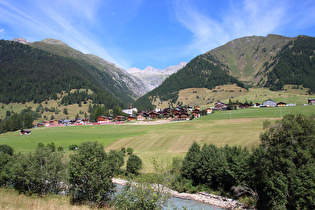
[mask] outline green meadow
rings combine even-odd
[[[259,145],[259,136],[264,131],[262,125],[265,120],[273,121],[279,119],[289,113],[298,113],[308,115],[315,113],[315,106],[298,106],[294,107],[254,108],[229,111],[216,111],[210,115],[199,118],[191,121],[173,122],[159,124],[153,121],[149,122],[135,123],[127,123],[120,125],[70,126],[63,127],[41,128],[37,128],[31,129],[32,134],[22,136],[17,132],[6,133],[0,135],[0,144],[6,144],[13,147],[16,152],[28,153],[34,151],[39,143],[47,144],[53,141],[57,147],[62,146],[67,154],[71,152],[68,150],[69,145],[76,144],[78,145],[85,141],[97,141],[101,143],[105,146],[105,150],[119,150],[123,147],[130,147],[134,149],[134,153],[141,157],[144,163],[143,172],[152,171],[153,167],[151,163],[153,158],[166,162],[170,164],[173,157],[184,157],[190,146],[195,141],[201,144],[213,144],[217,146],[224,146],[228,144],[232,146],[239,146],[251,148]]]

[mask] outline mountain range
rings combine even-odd
[[[163,70],[152,68],[154,67],[149,66],[147,67],[143,70],[136,68],[132,68],[127,70],[128,73],[134,77],[143,82],[147,91],[148,92],[162,84],[163,81],[171,75],[175,73],[179,70],[186,66],[187,62],[182,62],[175,66],[171,66]]]
[[[312,93],[315,91],[315,59],[314,55],[315,45],[315,38],[306,36],[290,37],[275,35],[269,35],[265,37],[259,36],[245,37],[233,40],[224,45],[209,51],[192,59],[189,63],[183,62],[175,66],[162,70],[148,66],[143,70],[136,68],[125,70],[95,55],[83,53],[72,48],[61,41],[53,39],[47,39],[37,42],[30,42],[21,38],[16,39],[12,42],[1,40],[1,75],[7,74],[6,78],[1,76],[2,89],[0,89],[1,102],[22,102],[19,100],[34,100],[40,93],[44,92],[45,97],[38,97],[43,100],[57,93],[50,90],[45,90],[45,86],[38,81],[37,85],[44,89],[40,91],[30,83],[25,80],[25,75],[39,79],[33,74],[41,71],[40,66],[46,70],[41,73],[49,74],[52,78],[50,82],[56,92],[63,88],[69,90],[70,84],[77,87],[90,89],[95,93],[106,95],[115,98],[126,106],[135,100],[135,105],[143,109],[152,108],[153,100],[167,101],[172,104],[180,104],[178,97],[179,90],[190,88],[214,88],[218,85],[231,84],[236,84],[241,87],[246,88],[253,86],[270,88],[272,90],[280,90],[285,84],[302,85]],[[26,88],[32,96],[27,98],[16,95],[21,93],[18,88]],[[18,64],[11,61],[19,61],[19,75],[14,71]],[[18,85],[11,77],[26,82]],[[58,81],[63,81],[63,87],[57,87]],[[59,74],[52,74],[46,69],[52,69]],[[69,71],[63,71],[64,65],[69,67]],[[15,84],[14,88],[10,88],[13,82]],[[69,86],[65,86],[68,80]],[[15,100],[11,100],[13,94]],[[10,80],[10,84],[6,82]]]

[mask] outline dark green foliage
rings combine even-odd
[[[142,168],[142,161],[137,155],[131,154],[133,155],[130,155],[127,161],[126,165],[126,169],[127,173],[132,174],[138,174],[139,172]]]
[[[314,116],[308,117],[297,115],[286,115],[283,119],[276,124],[270,127],[270,129],[261,135],[261,146],[254,153],[249,163],[250,168],[253,173],[250,180],[251,186],[257,190],[259,196],[258,207],[267,206],[273,209],[277,208],[298,209],[314,209],[315,183],[315,120]]]
[[[117,151],[111,150],[108,154],[109,162],[109,166],[114,175],[119,175],[121,173],[121,169],[120,169],[124,164],[124,160],[123,153],[119,151]]]
[[[51,149],[52,152],[55,152],[56,148],[54,142],[50,142],[52,143],[48,143],[47,146],[50,150]]]
[[[121,152],[124,156],[126,153],[126,148],[124,147],[121,148]]]
[[[127,153],[128,155],[132,155],[133,153],[133,148],[128,147],[127,149]]]
[[[200,146],[195,142],[190,148],[185,157],[181,171],[181,175],[174,184],[174,187],[179,190],[186,190],[192,192],[199,190],[200,186],[206,187],[213,190],[218,190],[223,194],[231,195],[232,188],[236,196],[245,196],[243,200],[247,200],[250,205],[257,204],[258,209],[314,209],[315,185],[315,116],[306,117],[301,115],[293,115],[291,114],[286,116],[281,120],[272,126],[268,121],[267,131],[261,135],[261,145],[250,153],[246,148],[242,149],[238,147],[234,147],[226,146],[222,148],[218,148],[213,145],[204,145],[200,150]]]
[[[69,145],[69,150],[76,150],[74,149],[79,148],[78,145],[74,144],[73,145]]]
[[[67,115],[69,114],[68,111],[68,110],[69,109],[65,108],[64,107],[63,112],[66,116]]]
[[[59,152],[52,152],[50,148],[47,146],[45,147],[41,147],[36,149],[35,153],[26,155],[19,154],[11,159],[5,166],[1,173],[1,180],[5,186],[12,186],[21,193],[44,195],[49,193],[58,194],[63,188],[62,184],[65,180],[65,171],[66,165],[62,159],[63,158],[63,154]]]
[[[102,106],[94,105],[92,108],[92,105],[89,109],[90,114],[91,112],[90,117],[90,121],[95,122],[97,122],[97,117],[102,116],[109,116],[109,111],[104,107],[106,106]]]
[[[281,50],[274,59],[274,62],[268,66],[274,66],[273,70],[268,74],[268,80],[265,87],[270,87],[271,90],[280,90],[286,84],[302,85],[307,88],[310,88],[310,90],[313,94],[315,91],[315,84],[314,80],[315,76],[315,52],[314,54],[315,46],[315,38],[303,36],[299,36],[294,42],[290,42],[285,46]]]
[[[197,142],[194,142],[190,148],[189,149],[183,161],[182,173],[183,176],[190,180],[193,180],[194,182],[198,182],[198,176],[199,176],[197,172],[199,158],[200,152],[200,147]]]
[[[80,149],[70,156],[69,171],[69,175],[70,193],[72,197],[72,203],[86,203],[91,205],[100,207],[106,204],[110,199],[113,192],[114,186],[111,180],[113,174],[110,169],[108,157],[104,150],[103,145],[96,142],[85,142],[80,145]]]
[[[53,99],[57,99],[57,93],[64,91],[70,92],[71,89],[91,89],[95,94],[88,96],[86,92],[83,95],[75,93],[69,95],[64,99],[63,103],[77,103],[91,97],[94,103],[103,104],[112,109],[115,105],[123,106],[121,100],[132,101],[134,100],[126,95],[123,91],[116,87],[116,82],[104,71],[100,71],[84,61],[60,56],[26,45],[9,41],[0,40],[0,56],[1,60],[0,67],[0,80],[1,84],[0,89],[0,102],[6,103],[17,102],[23,102],[34,101],[34,103],[40,103],[46,100]],[[75,98],[74,102],[71,98]]]
[[[231,84],[236,84],[241,87],[244,87],[244,84],[235,78],[229,75],[227,70],[225,66],[222,66],[221,62],[215,58],[215,57],[208,53],[197,57],[192,60],[182,69],[165,80],[161,85],[145,95],[141,97],[135,102],[135,106],[139,109],[153,109],[152,105],[153,97],[157,97],[163,101],[171,100],[174,105],[178,97],[179,90],[189,88],[206,88],[211,89],[218,85]]]
[[[14,151],[12,147],[7,145],[0,145],[0,152],[7,154],[11,156],[13,155],[13,151]]]
[[[44,144],[42,143],[38,143],[37,147],[40,148],[44,147]]]
[[[9,118],[8,116],[2,120],[0,120],[0,134],[6,132],[19,130],[23,128],[32,128],[33,126],[33,120],[37,118],[38,116],[38,114],[34,112],[29,109],[24,109],[26,110],[22,110],[19,114],[17,113],[12,113]]]

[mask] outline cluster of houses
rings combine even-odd
[[[138,120],[139,121],[157,119],[167,119],[177,121],[186,120],[190,120],[190,119],[192,115],[196,118],[200,117],[202,112],[209,114],[213,111],[209,108],[201,111],[199,106],[196,106],[193,110],[192,107],[185,108],[183,107],[177,107],[173,109],[169,108],[167,108],[162,110],[156,109],[158,110],[148,111],[140,111],[136,113],[134,112],[128,111],[128,114],[125,109],[123,112],[130,115],[128,117],[120,116],[116,116],[114,120],[115,121],[122,121],[126,119],[126,117],[128,121],[134,121]],[[109,122],[114,119],[113,118],[104,116],[99,116],[97,119],[98,123]]]
[[[217,102],[214,107],[212,107],[201,110],[200,106],[190,107],[177,107],[173,109],[169,108],[159,109],[152,111],[139,111],[135,108],[131,107],[122,111],[127,115],[125,116],[109,116],[111,117],[103,116],[97,116],[97,122],[93,123],[90,122],[89,118],[84,119],[62,120],[57,120],[55,119],[51,120],[47,120],[42,123],[38,123],[35,127],[40,127],[44,126],[48,127],[57,126],[80,125],[110,124],[116,123],[120,124],[127,120],[130,121],[139,121],[157,119],[166,119],[176,121],[189,120],[193,118],[198,118],[203,115],[211,114],[213,110],[223,110],[227,109],[229,105],[223,102]],[[296,104],[287,104],[283,102],[276,102],[270,99],[265,101],[261,104],[257,103],[253,104],[245,103],[233,103],[233,109],[240,109],[252,107],[265,107],[296,106]],[[315,99],[308,99],[308,104],[315,105]],[[25,130],[21,129],[21,134],[30,134],[29,130]]]
[[[296,106],[296,104],[291,104],[293,103],[288,104],[284,102],[278,102],[269,99],[269,100],[264,101],[262,104],[256,103],[252,105],[248,103],[233,103],[233,109],[238,109],[249,108],[253,106],[254,107],[273,107],[290,106]],[[214,109],[217,110],[222,110],[227,109],[229,105],[224,103],[225,102],[216,102],[215,105]],[[314,100],[314,105],[315,103],[315,98]]]

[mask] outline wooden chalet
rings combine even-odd
[[[22,129],[21,128],[20,135],[27,135],[31,134],[31,131],[30,130]]]
[[[115,116],[114,119],[116,121],[124,121],[125,117],[123,116]]]
[[[207,114],[211,114],[213,110],[214,109],[209,108],[205,109],[205,110]]]
[[[146,116],[142,114],[138,114],[137,116],[137,120],[141,121],[146,120],[147,117]]]
[[[195,118],[200,118],[200,110],[196,109],[194,109],[191,113],[192,116],[193,114]]]
[[[256,103],[252,106],[256,107],[260,107],[260,104],[258,103]]]
[[[57,126],[59,123],[59,121],[55,119],[54,120],[50,120],[49,123],[50,126]]]
[[[240,103],[239,108],[243,109],[246,108],[250,108],[251,107],[250,104],[246,103],[242,104],[241,105]]]
[[[308,104],[313,105],[315,105],[315,99],[308,99]]]
[[[286,103],[282,102],[278,102],[277,105],[278,107],[282,107],[286,106]]]
[[[157,116],[160,114],[156,113],[158,112],[152,111],[148,113],[149,115],[150,120],[151,119],[155,119],[159,117]]]
[[[195,106],[195,109],[200,110],[200,106]]]
[[[37,123],[37,127],[43,127],[44,125],[44,123]]]
[[[129,116],[128,119],[128,121],[136,121],[136,117],[134,116]]]
[[[98,123],[107,122],[109,121],[109,118],[105,116],[99,116],[98,115],[97,120]]]
[[[216,102],[215,105],[215,110],[220,110],[228,108],[227,107],[227,105],[223,102]]]

